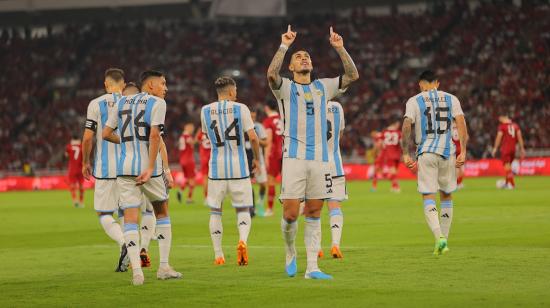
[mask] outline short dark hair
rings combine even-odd
[[[139,89],[139,88],[135,82],[131,81],[127,83],[126,84],[126,85],[124,89],[123,90],[123,91],[131,87],[135,87],[135,88]]]
[[[423,81],[432,82],[438,80],[438,78],[435,73],[431,70],[426,70],[422,72],[419,77],[419,81]]]
[[[278,105],[276,101],[271,99],[270,99],[268,100],[267,100],[266,104],[270,110],[277,111],[278,107]]]
[[[222,77],[217,78],[214,83],[216,89],[219,93],[219,91],[224,89],[229,86],[236,86],[236,84],[235,80],[230,77],[226,76],[222,76]]]
[[[143,71],[140,75],[140,86],[143,86],[144,82],[151,77],[162,77],[165,75],[161,72],[156,70],[145,70],[147,71]]]
[[[124,80],[124,72],[122,69],[116,68],[108,68],[105,72],[104,77],[106,78],[108,77],[112,79],[117,82]]]

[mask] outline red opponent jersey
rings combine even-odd
[[[178,143],[179,144],[180,164],[190,164],[190,163],[194,164],[193,149],[193,136],[189,134],[183,133],[180,136]]]
[[[210,140],[209,140],[207,135],[202,132],[200,129],[196,135],[196,139],[199,144],[199,153],[201,161],[201,162],[206,159],[207,163],[210,157],[211,149],[211,145]]]
[[[515,152],[517,141],[518,140],[517,135],[520,130],[519,126],[513,122],[508,123],[501,123],[499,126],[498,131],[503,133],[500,149],[501,153],[510,153]]]
[[[68,174],[77,174],[82,172],[82,148],[80,140],[73,140],[68,144],[66,146],[66,153],[69,160],[68,163]]]
[[[282,159],[283,141],[283,136],[282,136],[284,129],[284,124],[278,113],[273,115],[269,116],[262,122],[265,129],[271,131],[272,141],[271,153],[269,153],[269,159],[271,160],[278,159]]]
[[[401,148],[400,144],[401,138],[401,131],[394,129],[387,129],[381,132],[381,136],[382,134],[383,154],[386,159],[393,160],[399,160],[401,156]]]

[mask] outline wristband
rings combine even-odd
[[[280,47],[278,47],[284,49],[285,53],[287,51],[289,47],[286,45],[282,43],[281,43]]]

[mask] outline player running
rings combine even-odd
[[[207,134],[203,133],[201,128],[199,129],[196,135],[195,140],[199,145],[200,168],[203,179],[204,200],[204,204],[207,205],[206,199],[208,192],[208,185],[207,178],[209,171],[209,163],[211,151],[211,144],[208,138]]]
[[[143,272],[141,266],[138,233],[138,216],[142,201],[142,193],[152,202],[157,220],[156,232],[159,248],[160,265],[156,275],[158,279],[182,278],[182,274],[174,270],[169,264],[169,257],[172,237],[171,224],[168,209],[168,189],[166,181],[171,181],[169,170],[164,169],[163,158],[167,154],[162,145],[162,139],[166,109],[165,97],[167,90],[165,77],[161,72],[149,70],[142,73],[140,77],[141,92],[135,95],[122,97],[109,115],[107,123],[103,131],[103,138],[115,143],[120,143],[121,149],[117,166],[117,181],[120,191],[120,200],[121,206],[124,210],[124,235],[133,273],[133,285],[141,285],[144,281]],[[114,129],[117,129],[118,135],[114,134]]]
[[[401,155],[402,154],[400,144],[401,140],[400,121],[396,119],[381,133],[382,137],[382,158],[384,162],[385,167],[388,168],[389,177],[391,181],[391,191],[398,193],[400,192],[400,188],[399,183],[397,179],[397,174],[400,161]]]
[[[507,189],[514,189],[515,187],[514,175],[511,166],[512,163],[515,158],[516,148],[516,144],[519,144],[520,150],[520,157],[522,160],[525,156],[525,150],[523,136],[518,124],[514,122],[506,115],[502,115],[498,117],[500,123],[492,151],[492,156],[496,157],[497,150],[500,146],[500,157],[503,163],[505,172],[505,183],[500,187]]]
[[[331,279],[332,277],[320,271],[317,262],[317,256],[320,245],[320,236],[321,231],[320,214],[324,201],[333,195],[333,187],[327,137],[327,102],[346,89],[351,83],[359,78],[358,72],[351,58],[343,46],[343,38],[330,28],[329,40],[343,62],[345,74],[339,77],[312,80],[311,75],[313,68],[309,53],[303,50],[296,50],[291,57],[289,68],[293,75],[293,80],[281,77],[280,72],[286,52],[295,39],[297,33],[292,31],[289,24],[287,32],[281,35],[281,43],[268,69],[267,76],[269,84],[279,105],[279,110],[284,120],[284,142],[282,172],[282,185],[280,198],[283,203],[283,216],[281,222],[281,227],[286,246],[286,272],[289,277],[295,276],[297,272],[295,240],[297,228],[296,220],[299,214],[300,201],[305,198],[305,225],[304,234],[307,257],[306,279]]]
[[[222,219],[222,203],[226,195],[231,195],[232,205],[236,210],[237,214],[237,225],[240,239],[237,248],[237,265],[244,266],[248,264],[247,240],[251,227],[251,220],[250,209],[253,205],[252,194],[252,187],[250,177],[251,171],[256,173],[259,165],[259,145],[258,138],[254,130],[254,124],[247,106],[237,102],[237,89],[235,81],[228,77],[221,77],[214,81],[219,101],[201,107],[201,117],[202,131],[207,134],[212,144],[208,184],[208,192],[207,202],[211,210],[209,226],[215,255],[215,264],[221,265],[226,263],[221,244],[223,232]],[[249,170],[246,160],[246,154],[244,132],[248,135],[254,157],[253,163],[254,170]]]
[[[467,134],[466,121],[459,101],[454,95],[438,90],[439,82],[434,72],[428,70],[423,72],[419,78],[420,93],[412,97],[407,101],[402,130],[402,137],[403,160],[406,166],[412,170],[418,169],[418,191],[422,194],[426,221],[435,238],[435,245],[434,254],[439,255],[448,251],[447,241],[453,217],[453,207],[452,194],[456,189],[457,183],[456,179],[455,168],[463,165],[465,161]],[[462,153],[455,159],[455,148],[452,142],[452,119],[456,120]],[[411,134],[413,123],[415,127],[415,142],[417,146],[416,156],[418,163],[414,162],[409,153]],[[440,194],[441,217],[439,217],[436,205],[436,194],[438,190]]]
[[[65,155],[68,159],[68,167],[67,178],[72,199],[73,203],[76,208],[83,208],[84,206],[83,200],[84,196],[84,192],[83,183],[84,178],[82,172],[82,145],[80,140],[77,134],[73,134],[70,141],[66,146]],[[77,188],[79,193],[78,198],[76,192]]]
[[[259,140],[259,146],[260,144],[259,153],[260,153],[259,160],[259,169],[257,173],[253,174],[256,182],[259,186],[259,197],[258,202],[255,202],[255,211],[252,212],[260,216],[265,216],[264,205],[265,195],[267,188],[267,173],[265,163],[265,159],[263,150],[267,145],[267,135],[264,126],[260,123],[256,121],[257,117],[257,112],[252,109],[251,114],[252,121],[254,122],[254,128]],[[250,143],[248,140],[247,136],[245,136],[246,142],[246,151],[248,159],[248,164],[250,169],[252,170],[253,151]],[[254,196],[254,189],[253,191],[253,198]],[[252,199],[255,201],[255,198]]]
[[[277,107],[277,102],[269,99],[264,108],[266,115],[266,117],[263,122],[267,137],[265,151],[265,161],[267,172],[268,206],[265,212],[265,216],[273,216],[273,206],[276,192],[275,188],[277,176],[281,175],[282,161],[283,135],[284,125],[279,113],[276,111]]]
[[[119,150],[119,146],[103,139],[102,133],[107,121],[109,112],[114,109],[117,101],[121,97],[121,93],[125,86],[124,73],[120,68],[110,68],[105,71],[104,78],[104,85],[106,93],[92,100],[88,106],[85,128],[82,140],[83,164],[81,171],[85,179],[89,181],[91,176],[95,177],[94,200],[94,209],[106,234],[120,246],[120,255],[116,272],[126,272],[129,260],[121,226],[114,220],[113,213],[119,209],[119,191],[116,182],[116,173]],[[90,160],[95,135],[95,149],[93,167]]]
[[[332,245],[330,254],[335,258],[343,258],[343,254],[340,250],[340,244],[343,226],[343,215],[340,203],[348,199],[346,187],[345,177],[340,150],[340,140],[343,135],[345,127],[345,121],[343,109],[340,103],[333,101],[329,101],[327,105],[327,139],[328,143],[329,159],[332,164],[333,169],[331,173],[332,174],[333,194],[327,201],[327,205],[329,209],[329,224],[331,231]],[[323,255],[322,250],[319,250],[319,258]]]
[[[192,122],[184,123],[182,135],[181,133],[178,143],[179,145],[179,152],[180,156],[179,161],[183,173],[185,177],[185,179],[181,186],[181,191],[177,190],[177,196],[178,202],[182,203],[182,194],[187,185],[188,188],[188,193],[186,203],[190,204],[194,203],[192,197],[195,184],[195,171],[194,148],[195,140],[194,135],[195,127]]]

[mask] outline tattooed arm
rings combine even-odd
[[[411,143],[412,120],[409,118],[405,117],[402,127],[402,134],[401,145],[403,156],[403,161],[406,166],[411,169],[414,167],[414,162],[411,157],[409,151]]]
[[[296,32],[292,32],[290,24],[288,27],[287,32],[281,35],[281,45],[277,51],[270,64],[268,69],[267,76],[269,85],[271,89],[277,89],[280,87],[282,80],[280,74],[280,69],[281,69],[285,54],[290,46],[294,41],[296,37]]]
[[[340,35],[333,31],[332,27],[330,27],[330,43],[335,49],[343,63],[345,73],[342,77],[341,89],[346,89],[351,83],[355,81],[359,78],[359,74],[357,69],[353,61],[343,45],[343,39]]]

